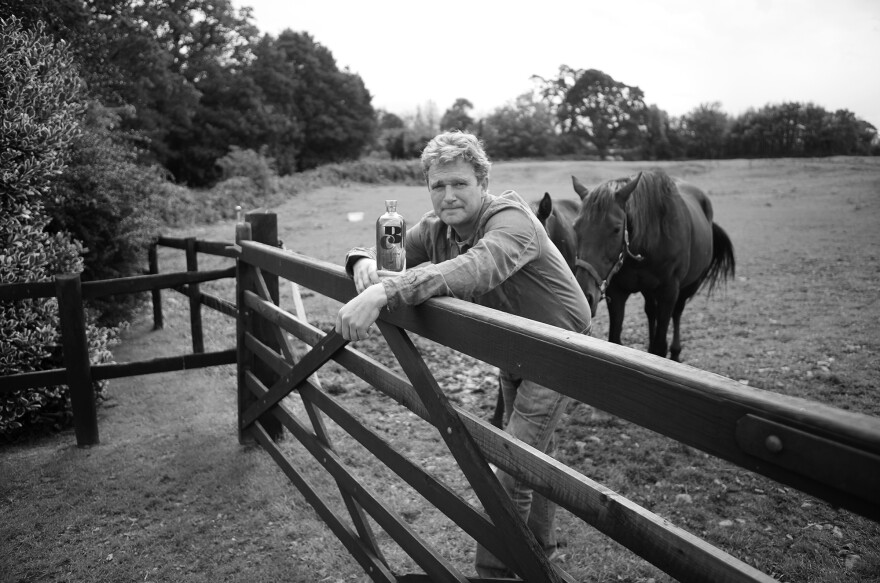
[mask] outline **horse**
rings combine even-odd
[[[609,342],[620,344],[626,299],[635,292],[642,293],[648,323],[649,353],[681,361],[680,318],[688,300],[705,287],[710,296],[715,285],[735,276],[735,259],[733,245],[725,231],[714,222],[713,207],[707,195],[695,186],[661,171],[651,171],[603,182],[591,190],[572,175],[573,188],[582,201],[573,226],[578,239],[574,274],[586,296],[594,317],[599,301],[605,299],[609,315]],[[666,341],[670,318],[673,324],[673,339],[670,347]]]
[[[544,196],[539,200],[530,204],[531,209],[545,229],[550,239],[560,252],[570,269],[574,273],[577,247],[577,242],[573,224],[579,208],[579,202],[574,200],[559,200],[554,203],[549,194],[545,192]],[[499,385],[496,405],[491,422],[497,427],[501,428],[503,424],[504,410],[504,402],[503,393]]]
[[[557,200],[555,206],[550,194],[546,192],[539,202],[531,204],[533,211],[545,229],[550,239],[558,249],[573,272],[575,271],[575,265],[577,249],[577,241],[574,229],[574,222],[579,209],[579,203],[574,200]]]

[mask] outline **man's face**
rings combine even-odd
[[[452,227],[461,238],[469,237],[475,228],[482,202],[482,197],[488,186],[488,178],[478,182],[473,167],[461,158],[450,163],[433,165],[428,172],[428,185],[434,210],[438,217],[446,224]]]

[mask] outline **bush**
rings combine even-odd
[[[0,283],[47,281],[57,274],[82,271],[82,245],[64,232],[50,233],[46,230],[49,221],[44,202],[49,195],[52,182],[64,169],[71,145],[79,136],[78,118],[83,110],[79,98],[80,85],[72,63],[63,45],[56,47],[42,34],[42,29],[24,30],[19,19],[0,20],[0,138]],[[0,302],[0,376],[54,367],[59,360],[57,308],[54,298]],[[47,387],[0,394],[0,439],[11,439],[26,432],[63,427],[67,421],[68,387]],[[89,340],[95,358],[106,359],[106,351],[112,333],[89,325]]]
[[[216,164],[221,167],[223,180],[238,177],[245,177],[251,179],[258,188],[264,191],[270,191],[274,190],[277,177],[274,167],[274,161],[250,149],[243,149],[231,145],[229,153],[217,160]]]
[[[158,226],[153,205],[158,185],[165,181],[157,169],[140,165],[136,162],[135,151],[115,129],[119,121],[118,115],[97,103],[91,103],[82,124],[82,134],[70,145],[71,160],[62,175],[54,182],[47,210],[52,219],[47,228],[53,232],[67,232],[84,244],[83,280],[111,279],[141,274],[149,243],[154,239]],[[124,294],[94,301],[102,323],[113,326],[129,318],[139,299],[135,294]]]

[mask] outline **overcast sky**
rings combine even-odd
[[[848,109],[880,130],[880,0],[555,0],[528,2],[484,0],[415,2],[411,0],[232,0],[235,7],[252,6],[255,23],[262,32],[277,35],[286,29],[307,33],[332,52],[338,66],[360,75],[373,98],[373,106],[404,116],[432,101],[441,115],[458,98],[466,98],[475,106],[471,116],[482,117],[532,88],[531,76],[552,77],[563,63],[575,69],[599,69],[620,82],[642,88],[647,105],[655,104],[673,116],[684,115],[702,103],[720,102],[723,111],[735,117],[750,108],[787,101],[812,102],[828,110]]]

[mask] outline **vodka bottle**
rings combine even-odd
[[[377,219],[376,226],[376,245],[377,269],[404,272],[406,263],[405,254],[406,221],[396,210],[397,206],[397,200],[385,200],[386,212]]]

